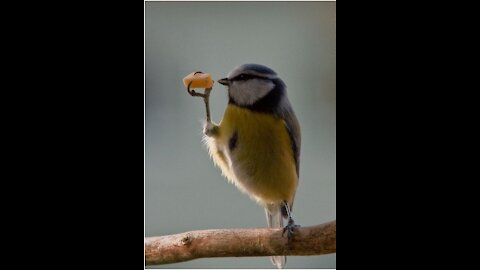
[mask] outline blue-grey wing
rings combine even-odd
[[[291,141],[294,158],[296,166],[297,177],[299,177],[300,154],[301,146],[301,135],[300,126],[295,114],[288,100],[285,100],[280,108],[279,116],[285,121],[286,128],[288,132]]]

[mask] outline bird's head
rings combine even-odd
[[[281,79],[277,75],[275,71],[265,66],[257,64],[244,64],[233,69],[228,75],[228,77],[218,80],[219,83],[228,87],[230,103],[245,107],[253,106],[261,102],[267,102],[269,106],[275,106],[274,101],[279,102],[285,93],[285,85]]]

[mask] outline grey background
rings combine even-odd
[[[335,142],[336,116],[336,41],[335,26],[336,2],[145,2],[145,236],[152,236],[179,233],[184,231],[219,228],[243,228],[266,227],[266,222],[263,209],[225,180],[209,158],[206,148],[202,143],[201,123],[205,116],[203,101],[188,95],[182,83],[182,78],[191,72],[200,70],[211,74],[215,80],[222,78],[237,65],[247,63],[265,64],[275,70],[287,85],[289,98],[298,117],[302,130],[302,148],[300,170],[300,180],[293,210],[294,219],[299,225],[308,226],[323,223],[336,218]],[[152,268],[273,268],[267,257],[246,258],[226,258],[200,259],[178,264],[160,265]],[[288,257],[287,268],[336,268],[336,254],[329,255]],[[213,121],[220,122],[227,103],[225,87],[215,82],[211,97],[211,108]]]

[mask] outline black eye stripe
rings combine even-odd
[[[252,79],[261,79],[268,80],[268,78],[263,77],[255,75],[249,74],[241,74],[229,80],[232,81],[244,81]]]

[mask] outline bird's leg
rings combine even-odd
[[[290,208],[287,202],[285,201],[283,201],[284,206],[287,213],[288,222],[286,226],[283,228],[283,232],[282,235],[284,235],[286,231],[288,240],[289,240],[293,237],[294,231],[295,233],[296,228],[300,227],[300,225],[296,225],[292,217]]]
[[[205,88],[205,92],[203,93],[198,93],[193,89],[189,89],[192,83],[191,81],[188,85],[187,89],[188,93],[192,96],[198,96],[203,98],[205,104],[206,112],[206,122],[204,126],[204,130],[203,131],[205,135],[209,136],[213,136],[217,132],[218,126],[211,122],[211,118],[209,104],[209,98],[212,88]],[[199,72],[195,72],[197,73],[201,73],[200,70]]]
[[[210,91],[213,89],[211,88],[206,88],[205,90],[205,94],[204,101],[206,109],[206,122],[203,130],[204,134],[210,137],[216,136],[218,133],[218,126],[213,123],[212,124],[210,113],[209,103],[209,99]]]
[[[203,98],[206,108],[206,116],[207,122],[211,122],[210,110],[209,105],[209,96],[212,89],[211,87],[209,88],[205,88],[205,92],[203,93],[198,93],[193,89],[189,89],[192,83],[191,81],[188,85],[187,89],[188,93],[192,96],[199,96]]]
[[[206,119],[208,123],[211,123],[210,109],[209,106],[209,96],[212,89],[213,88],[205,88],[204,96],[205,94],[204,101],[206,109]]]

